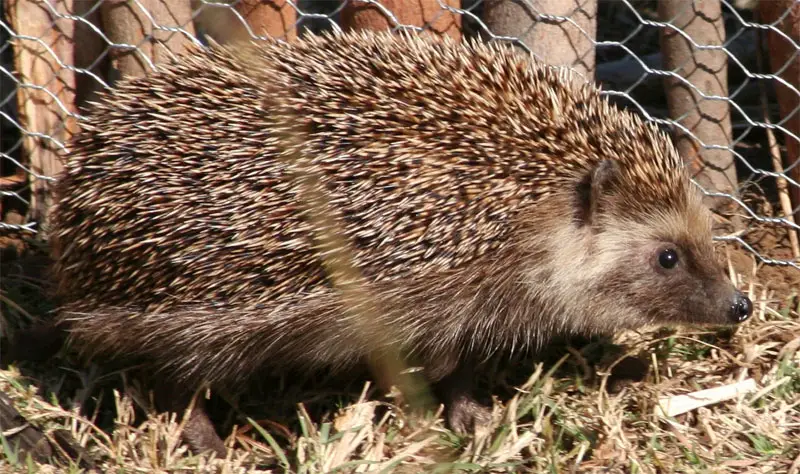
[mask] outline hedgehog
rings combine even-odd
[[[712,219],[669,137],[655,125],[609,103],[598,88],[501,43],[426,38],[413,33],[361,32],[310,35],[291,43],[272,40],[196,48],[144,78],[123,79],[94,104],[81,133],[69,144],[69,161],[58,180],[50,233],[58,256],[53,272],[60,302],[58,321],[68,329],[69,344],[89,360],[135,360],[172,387],[221,389],[243,385],[261,371],[343,370],[368,358],[356,323],[324,257],[328,249],[319,238],[330,227],[311,218],[299,176],[311,175],[362,286],[379,302],[376,317],[392,334],[383,340],[417,365],[442,397],[449,426],[464,433],[486,419],[489,410],[472,397],[471,376],[475,365],[505,350],[513,353],[538,348],[559,334],[605,334],[646,325],[724,325],[744,322],[752,312],[752,302],[730,282],[712,244]],[[201,409],[184,434],[193,449],[225,450]]]

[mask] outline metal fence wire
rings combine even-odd
[[[207,44],[208,36],[220,42],[247,35],[257,39],[269,34],[291,40],[306,33],[353,28],[421,29],[459,37],[478,37],[486,41],[508,41],[550,63],[574,68],[587,79],[597,81],[611,100],[669,129],[689,163],[712,164],[695,180],[712,203],[738,224],[716,237],[737,242],[763,263],[799,267],[796,216],[800,216],[800,165],[798,161],[800,109],[798,35],[800,3],[790,0],[691,1],[687,0],[429,0],[333,1],[297,0],[3,0],[0,23],[0,234],[46,235],[46,211],[51,202],[51,186],[62,165],[69,137],[77,132],[91,98],[124,74],[143,75],[157,63],[172,60],[188,43]]]

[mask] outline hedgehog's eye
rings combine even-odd
[[[665,269],[671,269],[675,267],[678,263],[679,259],[678,254],[675,249],[670,248],[660,251],[658,258],[658,262],[661,267]]]

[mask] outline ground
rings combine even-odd
[[[612,340],[572,341],[533,358],[490,368],[481,375],[483,392],[495,405],[495,422],[471,436],[459,437],[445,428],[440,412],[409,409],[398,394],[383,394],[365,383],[366,377],[347,382],[317,378],[303,382],[275,379],[244,399],[212,399],[211,414],[228,435],[230,454],[224,461],[191,455],[180,442],[181,426],[175,419],[153,413],[148,397],[127,374],[97,367],[82,368],[66,357],[44,363],[10,366],[0,372],[0,390],[34,429],[4,427],[2,471],[25,472],[453,472],[800,472],[800,324],[797,268],[758,265],[752,254],[730,244],[719,247],[737,284],[754,299],[756,310],[751,320],[736,329],[650,329],[616,335]],[[28,264],[8,263],[4,266],[3,323],[6,334],[47,309],[47,299],[38,297],[45,260],[33,258]],[[658,411],[658,399],[724,385],[753,378],[756,390],[669,418]],[[23,435],[35,441],[37,432],[44,432],[50,460],[36,462],[14,447]],[[786,236],[766,228],[756,232],[756,238],[774,247],[783,245]]]
[[[459,437],[445,428],[440,413],[415,413],[393,394],[386,396],[360,378],[348,383],[316,377],[308,381],[268,380],[247,399],[212,400],[213,414],[232,448],[228,459],[218,460],[190,455],[179,439],[181,427],[173,418],[151,412],[148,396],[127,373],[100,367],[83,368],[69,358],[5,367],[0,373],[0,472],[421,472],[669,472],[800,473],[800,269],[759,264],[751,253],[731,244],[720,248],[739,287],[748,292],[757,307],[752,319],[737,329],[650,329],[616,335],[612,341],[572,341],[571,345],[555,345],[551,353],[488,370],[482,376],[483,395],[495,404],[495,421],[473,436]],[[0,249],[27,248],[25,260],[0,254],[0,353],[10,336],[51,309],[44,286],[45,249],[23,245],[17,235],[0,237]],[[659,51],[658,28],[642,28],[630,5],[647,19],[655,19],[655,1],[601,2],[598,41],[624,41],[636,27],[638,34],[625,42],[638,58]],[[656,411],[659,399],[750,379],[756,383],[756,391],[667,418]],[[767,257],[788,260],[793,258],[786,234],[768,226],[751,226],[745,241]],[[657,116],[666,115],[661,76],[655,75],[632,90],[632,97]],[[767,152],[767,139],[761,128],[754,128],[735,150],[760,169],[771,170]],[[598,65],[627,57],[629,50],[610,45],[598,48]],[[21,439],[36,444],[46,459],[34,460],[15,447]],[[774,215],[758,197],[745,200],[761,216]],[[732,66],[730,90],[738,90],[745,77]],[[774,202],[774,181],[762,176],[761,184]],[[723,218],[720,235],[733,235],[735,226]],[[741,28],[741,20],[729,18],[728,32]],[[744,167],[739,167],[740,179],[750,179]],[[734,112],[734,126],[745,121]]]

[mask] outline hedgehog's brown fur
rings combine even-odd
[[[75,345],[90,354],[136,356],[184,381],[222,386],[244,381],[260,367],[346,367],[365,356],[336,291],[331,288],[312,243],[312,226],[295,197],[298,189],[279,153],[297,154],[320,175],[354,252],[354,261],[379,299],[383,316],[405,353],[417,357],[433,382],[451,374],[465,360],[538,344],[556,332],[605,332],[649,323],[724,322],[735,291],[714,257],[709,218],[668,139],[653,126],[608,104],[594,87],[577,85],[570,75],[531,62],[529,58],[506,47],[367,33],[312,37],[290,44],[271,42],[229,50],[220,46],[196,52],[146,78],[124,81],[95,107],[84,134],[73,142],[53,219],[53,233],[61,253],[55,272]],[[654,269],[653,260],[664,244],[678,247],[682,268],[673,272]],[[283,139],[287,132],[298,139],[298,147]]]

